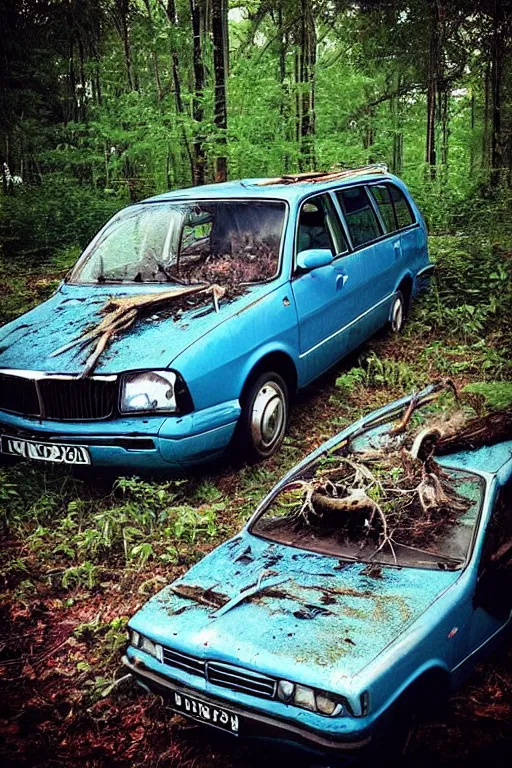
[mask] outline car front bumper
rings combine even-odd
[[[240,414],[240,406],[237,399],[181,416],[144,416],[122,417],[101,421],[77,422],[59,422],[25,417],[0,411],[0,434],[46,443],[85,446],[89,452],[92,466],[96,467],[140,470],[181,469],[220,456],[230,442]]]
[[[232,702],[202,693],[154,672],[137,659],[133,661],[124,655],[122,661],[134,678],[145,690],[160,696],[166,701],[175,691],[192,697],[203,704],[213,706],[217,705],[229,714],[237,716],[241,723],[240,736],[244,737],[276,741],[298,747],[317,754],[334,753],[342,753],[346,755],[358,755],[371,743],[371,734],[363,731],[344,733],[323,732],[299,725],[287,720],[279,719],[245,707],[240,707]],[[201,721],[205,726],[209,723]]]

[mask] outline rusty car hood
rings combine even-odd
[[[67,374],[80,374],[92,349],[91,345],[76,346],[56,356],[51,354],[69,344],[97,325],[102,319],[102,310],[110,296],[122,297],[146,294],[169,290],[168,283],[162,286],[145,284],[125,286],[107,285],[81,286],[64,284],[50,299],[0,329],[0,368],[8,368]],[[148,368],[165,368],[183,351],[193,343],[232,316],[247,308],[276,288],[276,281],[270,284],[248,286],[243,294],[229,301],[221,300],[218,313],[209,299],[202,305],[184,311],[177,317],[172,315],[172,304],[169,311],[156,310],[134,324],[132,329],[112,340],[96,366],[96,373],[116,373],[128,370]]]
[[[281,676],[314,686],[332,688],[333,682],[351,678],[362,670],[409,627],[458,577],[458,572],[389,567],[370,567],[267,542],[246,532],[220,546],[178,580],[150,600],[131,620],[130,626],[164,645],[198,657],[241,665],[270,675]]]

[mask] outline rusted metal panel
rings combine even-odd
[[[365,564],[340,562],[335,559],[265,542],[246,533],[227,542],[195,566],[181,579],[148,602],[131,623],[134,628],[151,634],[158,642],[185,650],[193,647],[204,657],[241,664],[264,673],[291,677],[303,682],[330,689],[359,672],[426,610],[436,597],[453,583],[460,574],[443,571],[429,571],[426,580],[423,571],[414,569],[383,568],[373,572]],[[222,615],[216,615],[219,607],[256,585],[262,572],[270,575],[260,581],[259,589]]]

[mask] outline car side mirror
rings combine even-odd
[[[305,250],[299,253],[297,257],[297,266],[300,271],[310,271],[331,264],[334,258],[332,252],[328,249],[313,248]]]

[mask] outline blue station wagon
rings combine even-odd
[[[322,753],[376,756],[380,762],[400,753],[414,714],[439,715],[448,692],[455,690],[510,627],[512,603],[512,439],[500,439],[493,444],[468,450],[454,444],[441,455],[419,457],[430,436],[417,427],[414,441],[401,428],[413,409],[429,403],[437,387],[431,386],[419,394],[403,398],[363,418],[319,448],[282,479],[260,505],[241,533],[223,544],[145,604],[129,622],[130,640],[123,662],[144,690],[160,694],[182,715],[236,736],[272,739]],[[353,490],[342,497],[339,471]],[[378,472],[382,462],[398,459],[390,471]]]
[[[183,468],[221,454],[234,441],[253,459],[267,458],[279,448],[285,434],[291,398],[297,392],[386,324],[399,332],[410,301],[420,289],[432,267],[428,260],[426,228],[420,213],[403,183],[378,165],[357,170],[274,179],[256,179],[203,186],[164,194],[121,211],[99,232],[55,294],[48,301],[0,329],[0,419],[1,451],[14,457],[64,463],[140,469]]]

